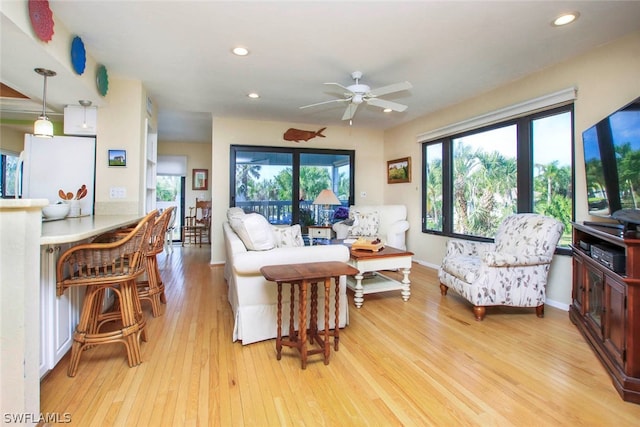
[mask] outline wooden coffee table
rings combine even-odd
[[[277,301],[277,336],[276,340],[277,360],[281,359],[282,345],[297,348],[300,354],[302,369],[306,369],[308,355],[323,353],[325,366],[329,363],[330,349],[329,336],[333,335],[335,350],[339,350],[339,277],[343,275],[352,275],[358,273],[355,268],[346,263],[340,262],[313,262],[294,264],[274,265],[262,267],[260,271],[267,280],[276,282],[278,294]],[[282,283],[291,283],[289,331],[288,340],[282,340]],[[318,283],[324,283],[324,332],[322,337],[318,332],[317,305],[318,301],[317,288]],[[335,281],[335,326],[333,334],[329,333],[329,304],[331,280],[332,276]],[[299,331],[294,331],[294,318],[295,288],[297,284],[299,291]],[[307,291],[311,284],[311,304],[309,326],[307,331]],[[319,349],[307,350],[307,341],[316,342],[320,347]]]
[[[401,290],[401,296],[404,301],[408,301],[410,297],[410,281],[409,277],[412,261],[413,253],[408,251],[387,246],[379,251],[375,252],[364,250],[357,250],[351,249],[351,255],[349,263],[359,271],[354,278],[348,278],[347,282],[347,286],[355,292],[354,301],[356,308],[360,308],[364,302],[364,295],[372,293],[396,290]],[[400,269],[404,277],[400,282],[380,273],[381,270],[395,270]],[[368,273],[373,273],[370,275],[364,276]]]

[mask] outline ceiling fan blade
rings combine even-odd
[[[349,103],[343,115],[342,120],[351,120],[355,114],[358,104]]]
[[[412,86],[410,82],[407,81],[385,86],[371,90],[367,95],[374,97],[410,89]]]
[[[394,111],[401,112],[405,111],[408,107],[405,105],[386,100],[381,99],[377,98],[371,98],[367,100],[368,104],[382,108],[388,108]]]
[[[303,109],[316,106],[330,103],[339,102],[349,101],[349,99],[335,99],[333,100],[325,101],[312,104],[299,107],[299,109]]]
[[[341,89],[347,93],[351,94],[355,93],[348,88],[338,83],[333,82],[330,82],[326,83],[323,84],[327,85],[331,85],[339,87]]]

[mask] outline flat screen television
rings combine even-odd
[[[640,224],[640,97],[629,104],[621,108],[583,132],[584,154],[589,214],[618,220],[626,226],[630,224]]]

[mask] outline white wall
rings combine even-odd
[[[355,204],[376,203],[383,203],[383,187],[386,182],[386,163],[383,158],[383,133],[379,131],[349,127],[329,127],[323,133],[325,138],[318,137],[305,142],[298,143],[284,140],[283,135],[289,127],[317,131],[319,126],[280,122],[252,121],[233,119],[213,118],[213,142],[212,161],[215,178],[212,182],[213,215],[212,220],[212,263],[221,263],[225,261],[222,233],[222,224],[226,219],[226,211],[229,206],[229,165],[230,145],[283,146],[322,149],[335,149],[356,150],[355,179]],[[360,192],[366,192],[366,198],[360,198]]]
[[[384,198],[386,203],[407,203],[410,226],[408,237],[408,246],[415,254],[414,259],[431,266],[439,266],[444,255],[446,238],[421,233],[421,145],[416,142],[416,135],[473,117],[574,86],[578,88],[578,96],[575,102],[575,216],[577,221],[589,220],[587,212],[586,189],[581,132],[617,109],[623,106],[640,95],[640,31],[633,34],[574,58],[454,106],[448,107],[404,125],[385,132],[385,160],[407,156],[411,156],[413,161],[413,183],[385,185]],[[556,256],[552,267],[547,293],[548,302],[557,306],[567,308],[571,301],[571,260],[569,256]]]

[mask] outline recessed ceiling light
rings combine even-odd
[[[568,13],[565,13],[557,17],[552,23],[552,25],[557,26],[563,26],[573,22],[578,19],[578,17],[581,15],[577,12],[572,12]]]
[[[260,97],[258,93],[252,92],[247,95],[249,98],[256,99]]]
[[[390,113],[392,110],[393,112],[393,110],[389,108],[386,108],[382,111],[385,113]]]
[[[249,54],[249,52],[247,48],[241,47],[237,47],[232,50],[233,54],[237,55],[238,56],[245,56]]]

